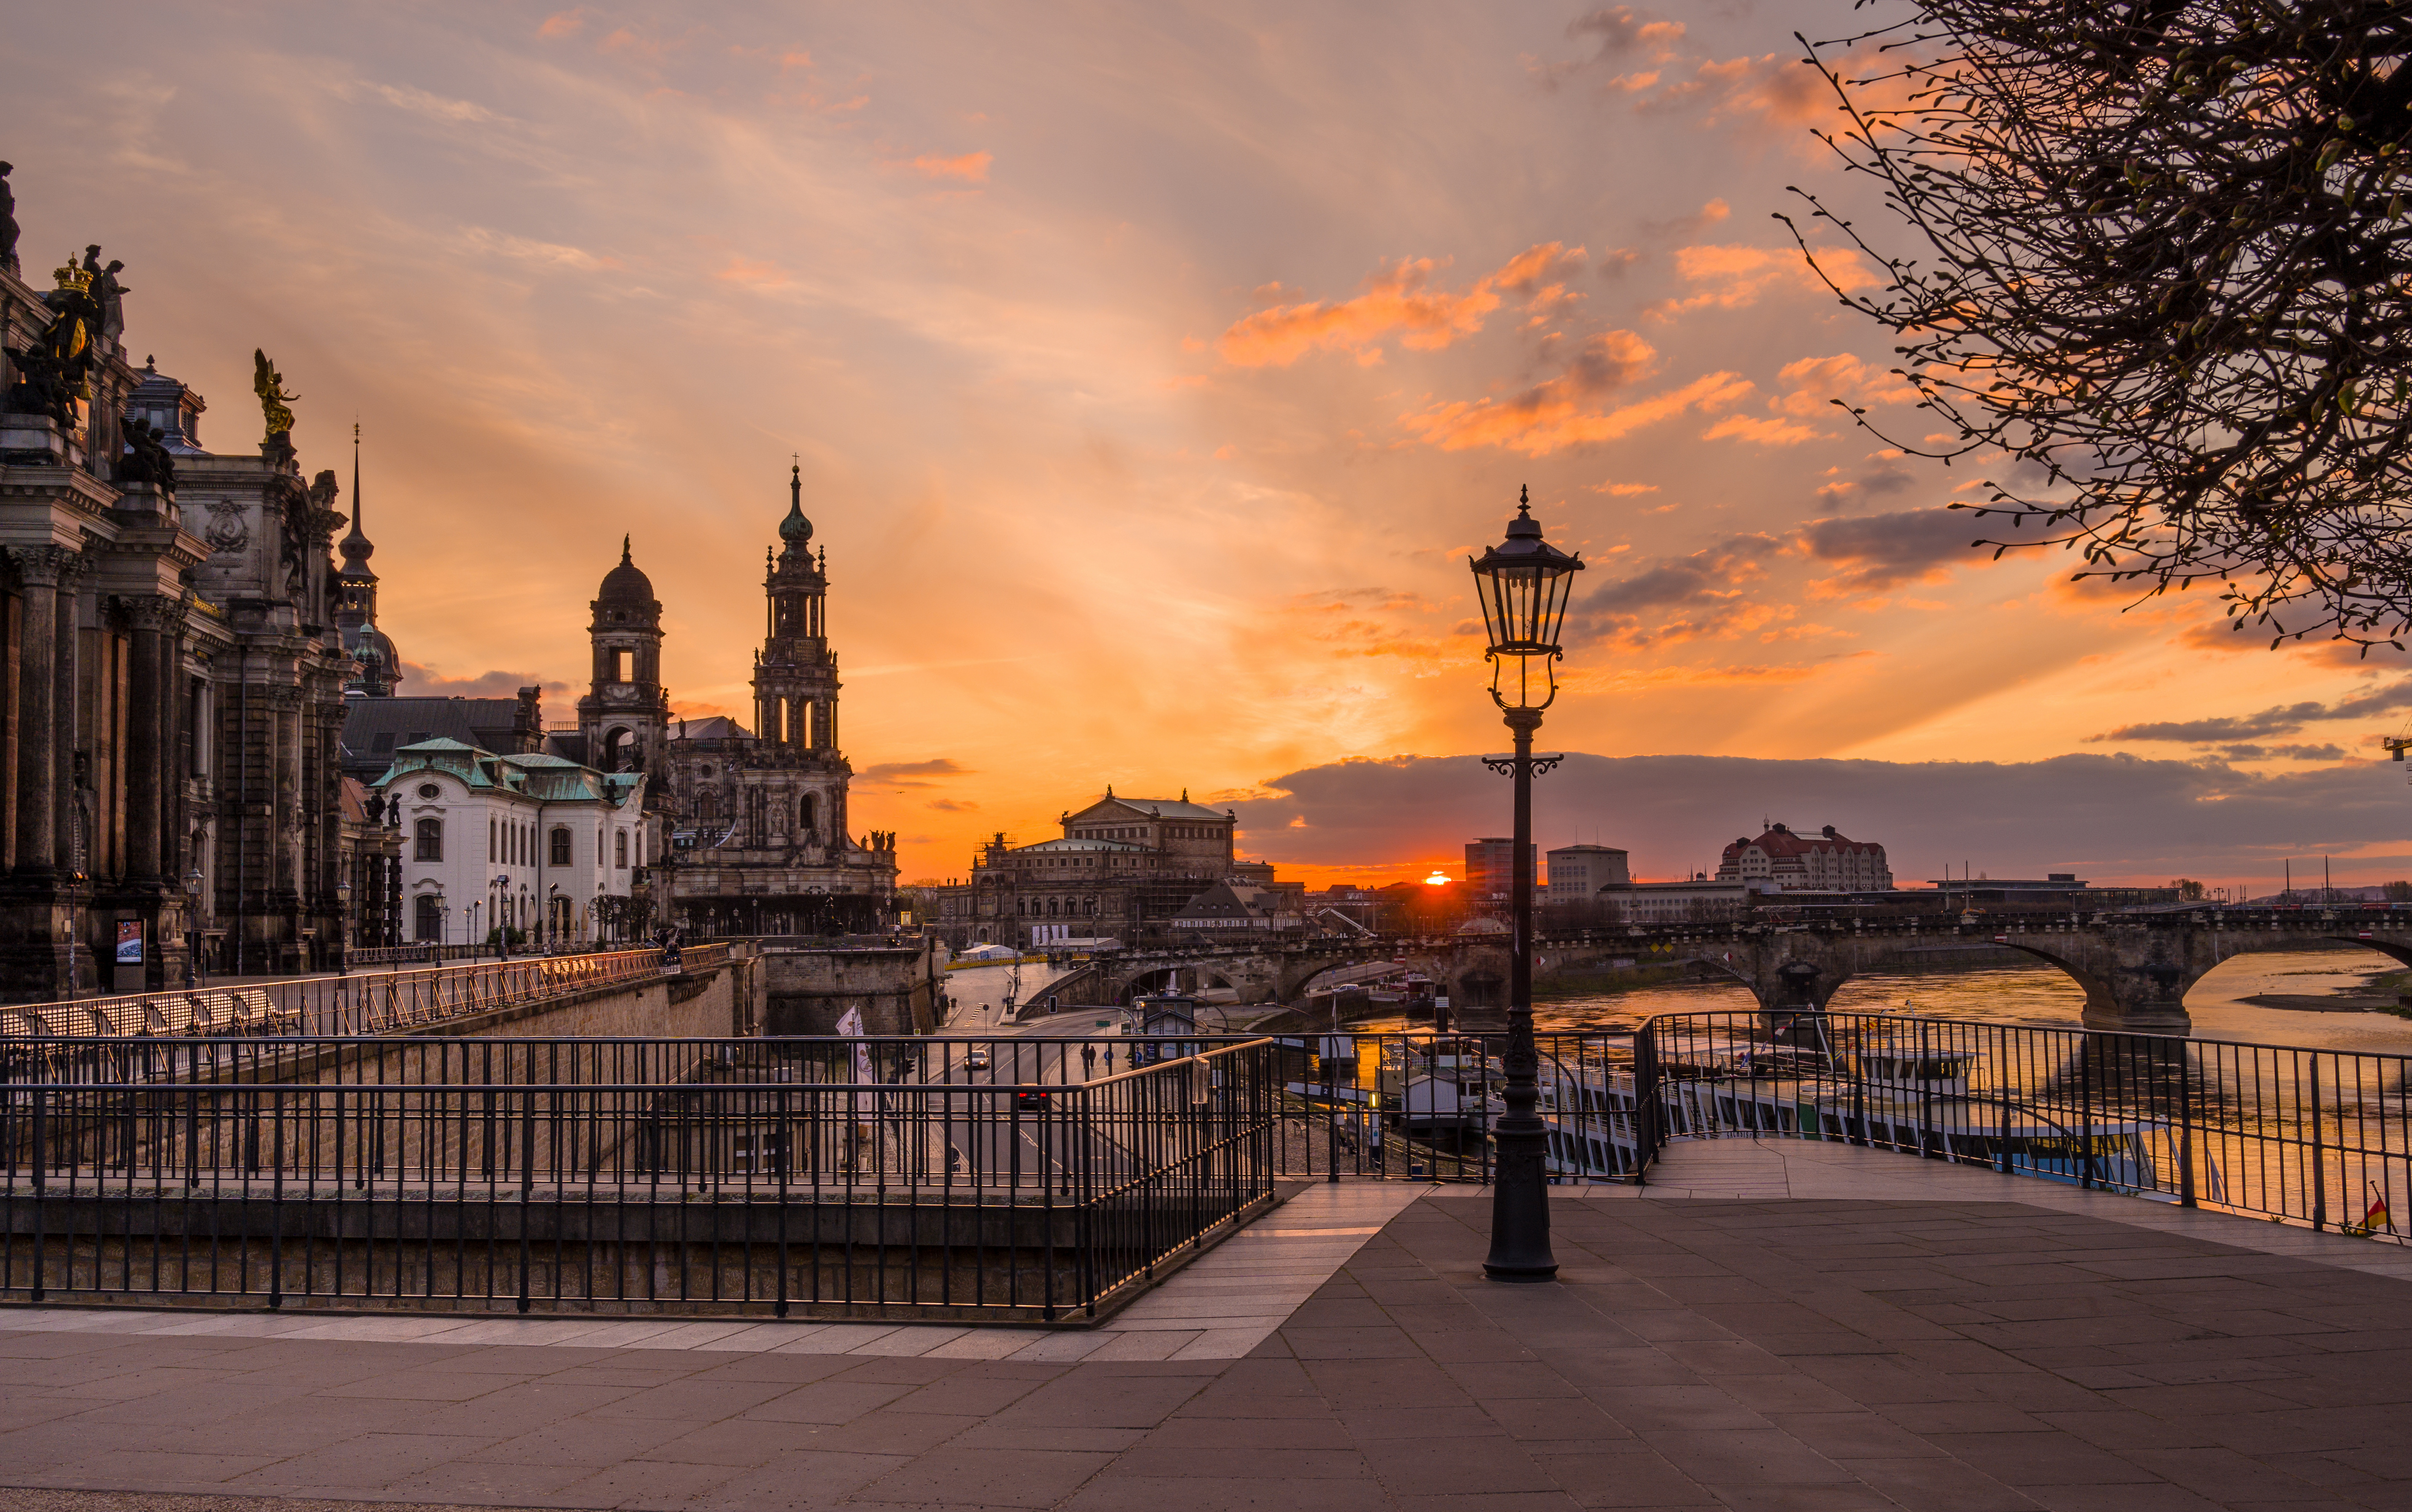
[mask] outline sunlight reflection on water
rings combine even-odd
[[[2196,1037],[2380,1053],[2412,1053],[2412,1021],[2383,1013],[2300,1011],[2266,1007],[2240,1001],[2248,996],[2276,993],[2311,997],[2362,990],[2373,977],[2401,968],[2390,958],[2358,948],[2329,951],[2254,953],[2226,962],[2199,981],[2186,998]],[[2060,1027],[2081,1023],[2084,995],[2072,979],[2053,968],[2038,965],[1854,976],[1837,991],[1830,1006],[1841,1010]],[[1545,1033],[1628,1033],[1653,1014],[1750,1010],[1756,1005],[1739,984],[1647,986],[1625,991],[1536,996],[1536,1029]],[[1402,1019],[1382,1018],[1355,1025],[1366,1029],[1408,1027]]]
[[[2196,1037],[2375,1053],[2412,1054],[2412,1021],[2383,1013],[2295,1011],[2251,1005],[2241,1000],[2264,993],[2316,997],[2361,990],[2374,977],[2401,968],[2392,960],[2368,950],[2251,953],[2233,959],[2199,980],[2186,999]],[[1926,1017],[2061,1027],[2081,1022],[2083,994],[2070,978],[2052,967],[2037,965],[1856,976],[1837,991],[1831,1007],[1857,1012],[1908,1012]],[[1750,1010],[1754,1001],[1738,984],[1648,986],[1625,991],[1544,996],[1536,1003],[1537,1028],[1545,1033],[1628,1033],[1654,1014]],[[996,1005],[1007,991],[1011,968],[991,966],[949,973],[947,989],[960,1005]],[[1037,962],[1022,967],[1021,999],[1026,1002],[1065,972]],[[1386,1016],[1351,1021],[1350,1028],[1371,1031],[1428,1027]],[[954,1021],[959,1033],[976,1020],[965,1015]]]

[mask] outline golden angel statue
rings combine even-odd
[[[272,437],[291,431],[296,418],[288,403],[299,398],[298,394],[284,391],[282,375],[273,367],[262,350],[255,349],[255,390],[261,401],[268,436]]]

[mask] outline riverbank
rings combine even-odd
[[[2379,1013],[2412,1020],[2412,971],[2393,970],[2374,974],[2357,987],[2338,987],[2325,993],[2258,993],[2239,998],[2240,1003],[2287,1012],[2335,1013]]]

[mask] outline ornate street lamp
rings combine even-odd
[[[1493,672],[1492,693],[1514,739],[1513,756],[1483,758],[1486,768],[1513,777],[1512,945],[1504,1113],[1495,1126],[1494,1200],[1491,1248],[1483,1269],[1494,1281],[1548,1281],[1557,1270],[1550,1242],[1546,1171],[1547,1128],[1538,1116],[1537,1054],[1531,1002],[1533,888],[1531,780],[1559,763],[1561,756],[1533,756],[1533,736],[1557,691],[1553,666],[1562,653],[1558,639],[1574,573],[1585,564],[1548,545],[1529,511],[1529,492],[1520,490],[1520,509],[1502,542],[1470,564],[1481,599]]]

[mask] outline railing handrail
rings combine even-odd
[[[637,978],[675,966],[682,970],[716,966],[728,961],[731,946],[727,942],[684,947],[674,962],[663,948],[648,947],[566,956],[536,955],[386,972],[248,982],[38,1004],[0,1006],[0,1042],[162,1040],[199,1023],[210,1038],[231,1037],[208,1032],[209,1023],[224,1012],[229,1025],[266,1019],[294,1024],[310,1014],[341,1021],[381,1005],[375,1022],[388,1027],[417,1026],[540,999],[570,988]],[[58,1027],[61,1020],[111,1024],[110,1034],[80,1034]],[[364,1020],[348,1033],[375,1032]],[[291,1031],[274,1037],[301,1037]]]
[[[2081,1024],[2011,1023],[1994,1020],[1864,1012],[1857,1009],[1798,1010],[1779,1008],[1775,1012],[1793,1014],[1803,1021],[1843,1020],[1931,1026],[1950,1026],[2027,1034],[2169,1040],[2196,1046],[2412,1062],[2412,1051],[2396,1052],[2227,1039],[2146,1029],[2106,1029]],[[1651,1016],[1632,1032],[1636,1035],[1663,1021],[1722,1018],[1763,1020],[1769,1010],[1758,1008],[1675,1010]],[[1562,1037],[1601,1037],[1588,1034]]]

